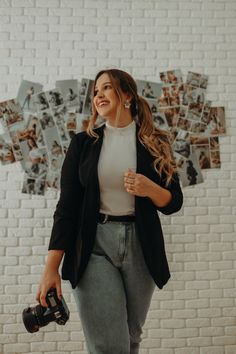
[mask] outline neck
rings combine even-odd
[[[133,119],[131,115],[130,114],[126,116],[125,115],[119,118],[120,119],[112,118],[106,118],[106,120],[110,126],[120,128],[127,126],[132,123]]]

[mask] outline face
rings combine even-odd
[[[97,80],[94,92],[94,97],[93,101],[96,109],[98,113],[101,117],[107,118],[112,120],[116,118],[117,111],[120,107],[122,108],[120,101],[115,90],[107,73],[103,73]],[[126,100],[125,94],[122,93],[121,98],[122,102]]]

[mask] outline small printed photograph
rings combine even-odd
[[[82,110],[83,114],[90,115],[91,117],[92,113],[92,103],[91,99],[89,95],[88,94],[84,103],[83,112]]]
[[[47,152],[45,148],[39,148],[36,142],[33,138],[29,138],[19,142],[21,152],[23,156],[23,160],[21,161],[21,165],[25,171],[29,176],[34,178],[39,176],[40,175],[44,175],[48,165],[48,161]]]
[[[185,119],[187,115],[188,109],[186,106],[180,106],[179,115],[180,118]]]
[[[76,110],[78,113],[82,114],[85,102],[85,97],[81,96],[79,96],[79,100],[78,107]]]
[[[48,172],[46,180],[46,186],[49,188],[56,189],[54,190],[59,190],[60,188],[60,173],[51,171],[48,171]]]
[[[36,142],[38,147],[40,148],[42,147],[46,147],[46,145],[45,140],[41,129],[40,131]]]
[[[211,168],[219,168],[221,167],[220,152],[219,150],[211,150],[210,153],[211,164]]]
[[[39,120],[42,130],[45,130],[49,128],[55,127],[55,123],[50,109],[47,110],[42,112],[41,112],[38,114]]]
[[[66,155],[66,153],[67,153],[70,142],[67,142],[62,145],[64,155]],[[73,133],[75,134],[74,130]]]
[[[169,133],[170,133],[169,137],[170,141],[170,143],[172,146],[179,132],[179,129],[177,127],[173,127],[169,129]]]
[[[179,118],[179,114],[180,108],[178,108],[174,107],[176,108],[160,108],[160,111],[164,114],[169,127],[175,127],[177,124]]]
[[[15,158],[15,161],[21,161],[23,160],[23,156],[21,151],[20,149],[20,145],[17,143],[13,143],[12,146],[13,153]]]
[[[62,97],[63,95],[65,105],[68,107],[78,106],[79,104],[79,87],[78,80],[59,80],[61,81],[56,81],[56,86],[62,94]]]
[[[77,114],[76,117],[76,133],[83,131],[85,131],[87,129],[89,122],[89,116],[85,114]]]
[[[219,150],[219,137],[217,136],[213,137],[211,137],[209,138],[210,142],[210,149],[213,150]]]
[[[201,75],[200,82],[200,83],[199,87],[203,89],[206,89],[207,88],[208,80],[208,76],[206,75]]]
[[[186,118],[187,119],[198,122],[200,121],[200,117],[199,116],[194,113],[196,112],[192,112],[188,110]]]
[[[89,86],[89,81],[91,80],[84,78],[81,81],[80,85],[79,83],[79,95],[81,96],[85,96],[87,95],[87,91]]]
[[[0,119],[2,118],[1,122],[3,126],[4,127],[8,128],[12,125],[20,122],[24,120],[23,113],[19,104],[16,99],[13,99],[2,102],[0,102]]]
[[[200,104],[192,102],[192,103],[189,104],[188,108],[188,112],[190,112],[194,115],[199,117],[199,120],[202,114],[203,108],[203,104]]]
[[[205,94],[204,90],[203,90],[199,88],[195,88],[197,89],[189,90],[188,101],[189,104],[194,103],[199,105],[203,105],[205,101]]]
[[[152,99],[158,100],[162,93],[161,89],[162,85],[161,83],[157,83],[144,80],[136,80],[136,81],[138,92],[139,95],[145,97],[143,98]]]
[[[157,113],[153,114],[153,121],[155,126],[160,129],[165,130],[169,130],[168,124],[166,120],[165,115],[163,112],[159,112],[159,110]]]
[[[184,86],[184,90],[181,94],[181,100],[180,100],[182,105],[188,105],[192,103],[198,104],[204,104],[205,100],[205,90],[201,89],[202,88],[197,88],[187,85]]]
[[[199,122],[192,122],[191,128],[190,130],[191,132],[196,134],[203,133],[205,132],[206,128],[206,124]]]
[[[186,158],[185,158],[180,154],[174,151],[173,153],[176,164],[178,170],[182,169],[182,165],[183,167],[185,160],[186,162]]]
[[[157,100],[153,99],[146,99],[147,103],[148,103],[151,110],[152,114],[156,114],[158,111],[158,104]]]
[[[64,102],[62,94],[59,89],[55,89],[45,92],[46,97],[49,103],[51,109],[55,109],[64,104]]]
[[[41,92],[32,96],[32,103],[34,106],[36,111],[39,112],[46,110],[49,108],[49,103],[47,98],[45,92]]]
[[[171,88],[168,86],[163,86],[162,89],[162,93],[160,97],[158,99],[158,103],[160,107],[170,107],[171,105],[170,101],[171,93]]]
[[[206,100],[203,107],[203,111],[206,112],[210,112],[212,101]]]
[[[48,171],[51,173],[59,173],[61,169],[63,162],[64,159],[62,155],[57,157],[56,157],[52,155],[50,156],[49,157],[49,166]]]
[[[48,128],[45,130],[44,131],[44,136],[46,143],[49,156],[50,155],[58,156],[63,155],[63,148],[60,139],[58,131],[56,127],[51,127],[53,128]]]
[[[82,111],[83,114],[92,115],[92,90],[94,81],[92,80],[88,80],[87,85],[88,86],[84,102],[83,106]]]
[[[186,84],[194,87],[198,87],[204,89],[208,88],[207,87],[208,80],[208,76],[206,75],[192,72],[188,72],[186,82]]]
[[[176,159],[177,163],[177,167],[181,182],[183,187],[194,185],[198,184],[203,182],[203,178],[200,166],[198,160],[197,156],[194,154],[190,154],[188,159],[181,157],[178,159]]]
[[[66,129],[68,130],[72,130],[76,131],[77,129],[77,113],[74,111],[68,111],[66,117]]]
[[[157,103],[158,101],[158,105],[161,110],[162,106],[163,108],[168,107],[170,107],[170,98],[166,96],[162,95],[163,96],[159,97]]]
[[[210,116],[210,112],[206,111],[203,111],[203,113],[201,117],[201,122],[207,125],[208,124],[209,124],[211,119]]]
[[[70,137],[68,133],[68,131],[64,123],[61,123],[57,125],[57,129],[60,137],[61,142],[64,143],[68,141],[70,141]]]
[[[180,117],[177,123],[177,127],[183,130],[190,131],[191,129],[191,121],[190,121],[186,119],[184,119]]]
[[[9,128],[9,133],[13,142],[13,143],[17,143],[26,139],[32,138],[36,141],[37,141],[41,128],[39,123],[39,119],[35,115],[30,113],[27,122],[25,121],[16,124]]]
[[[209,145],[192,145],[191,148],[192,153],[196,153],[201,170],[202,169],[207,169],[211,168],[210,158],[210,154]]]
[[[189,158],[190,152],[190,133],[184,130],[179,130],[177,135],[173,144],[173,147],[174,151],[180,154],[186,158]]]
[[[204,145],[208,144],[209,146],[209,138],[205,136],[199,135],[190,135],[190,141],[191,145]]]
[[[24,193],[34,195],[44,195],[45,193],[46,182],[45,179],[37,178],[33,178],[29,177],[25,172],[24,178],[23,185],[21,192]]]
[[[171,70],[164,72],[160,72],[160,80],[165,84],[182,84],[183,81],[182,74],[181,70],[177,69],[178,70]]]
[[[207,127],[206,130],[206,134],[213,135],[225,135],[226,133],[225,113],[224,107],[211,107],[209,116],[208,117]]]
[[[0,118],[0,135],[1,135],[7,132],[7,130],[4,126],[4,123],[2,118]]]
[[[65,123],[66,119],[66,117],[65,119],[68,109],[65,105],[62,105],[53,109],[53,117],[56,124],[60,124]]]
[[[19,88],[17,96],[17,100],[19,103],[21,107],[22,111],[34,111],[35,109],[35,107],[32,101],[32,96],[42,91],[43,87],[41,84],[24,80],[22,80],[22,81]]]
[[[13,150],[13,147],[8,134],[6,133],[1,135],[0,136],[0,160],[2,165],[5,165],[13,163],[16,161],[15,158]]]
[[[19,138],[22,133],[22,135],[25,133],[26,127],[25,128],[26,124],[25,121],[22,121],[9,127],[8,133],[12,143],[12,147],[16,162],[17,161],[21,161],[23,158],[19,143]]]
[[[179,86],[175,85],[172,85],[170,88],[170,105],[173,106],[179,106],[180,104],[180,95]]]

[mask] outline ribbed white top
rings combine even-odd
[[[112,215],[127,215],[134,214],[134,196],[129,194],[124,187],[124,173],[130,168],[134,171],[136,171],[136,126],[133,120],[129,125],[121,128],[113,127],[107,121],[105,124],[103,143],[99,159],[98,168],[98,174],[100,189],[100,212]]]

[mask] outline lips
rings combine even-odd
[[[97,105],[98,107],[102,107],[102,106],[107,104],[110,102],[108,101],[102,100],[104,101],[100,101]]]

